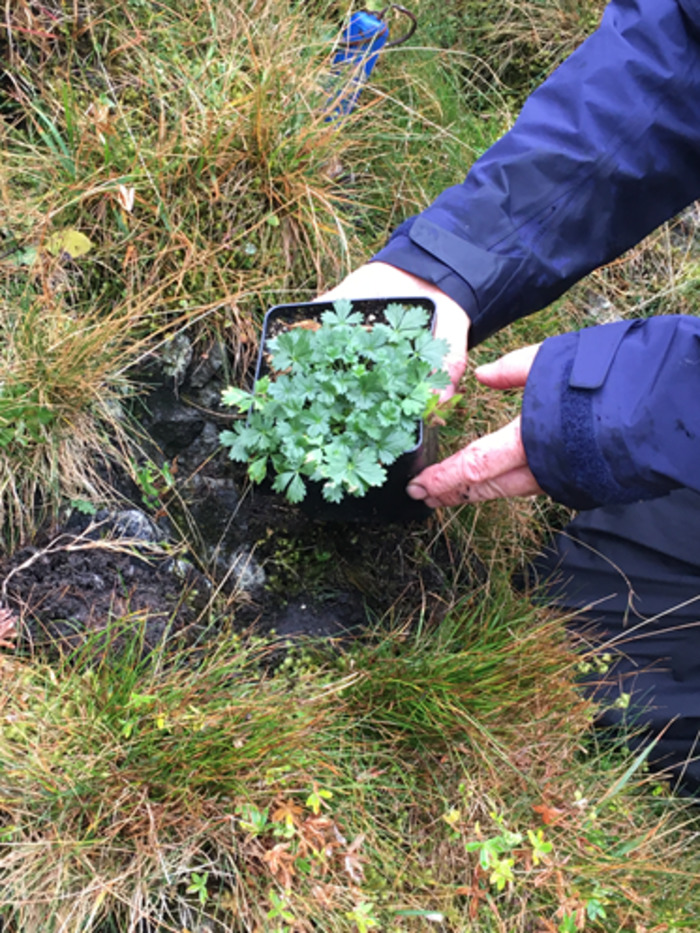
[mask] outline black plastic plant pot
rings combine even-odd
[[[340,503],[329,502],[322,495],[322,482],[306,480],[307,492],[298,507],[312,518],[322,521],[336,522],[403,523],[426,520],[433,511],[423,503],[410,498],[405,491],[409,480],[435,461],[437,454],[437,428],[417,420],[416,425],[417,443],[387,466],[387,479],[381,487],[370,487],[363,496],[346,495]],[[333,309],[332,301],[279,305],[270,309],[265,316],[256,371],[256,380],[270,373],[266,349],[267,341],[286,328],[320,320],[322,313]],[[435,308],[433,301],[426,298],[399,298],[353,300],[353,310],[363,315],[368,325],[383,320],[385,307],[393,303],[422,308],[430,315],[431,328],[434,324]],[[271,477],[260,485],[263,492],[271,492]]]

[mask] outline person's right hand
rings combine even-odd
[[[446,340],[450,348],[443,364],[450,376],[451,385],[442,391],[440,398],[444,401],[453,395],[466,369],[467,357],[467,343],[470,321],[462,307],[433,284],[391,265],[377,261],[368,263],[353,271],[334,288],[319,296],[316,300],[335,300],[339,298],[357,299],[370,298],[390,298],[429,297],[436,305],[436,322],[434,337]]]
[[[529,467],[521,435],[520,416],[498,430],[478,439],[440,463],[431,465],[410,481],[406,491],[412,498],[422,500],[431,507],[450,506],[496,498],[505,498],[537,495],[543,493]],[[475,371],[476,378],[486,386],[501,389],[524,387],[540,345],[534,345],[511,352],[494,362],[480,367]]]

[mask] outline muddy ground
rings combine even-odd
[[[393,613],[439,617],[448,603],[456,575],[465,576],[463,564],[432,526],[378,526],[317,523],[277,498],[248,494],[237,507],[238,546],[228,564],[213,557],[202,566],[198,555],[178,544],[175,531],[168,541],[158,525],[136,508],[91,517],[75,516],[61,531],[17,552],[2,568],[2,602],[21,618],[21,644],[53,654],[80,649],[88,640],[93,647],[119,650],[137,633],[146,652],[166,641],[188,646],[217,629],[230,627],[289,638],[302,635],[337,640],[362,633]]]

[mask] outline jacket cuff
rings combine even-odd
[[[668,489],[653,489],[636,481],[626,482],[619,477],[633,475],[634,471],[627,462],[629,457],[621,442],[610,446],[601,435],[600,415],[597,404],[619,345],[635,322],[627,321],[546,339],[538,352],[527,380],[522,407],[522,438],[529,466],[540,487],[556,501],[575,509],[589,509],[602,505],[627,503],[661,495]]]
[[[381,261],[430,282],[461,306],[472,324],[478,315],[478,304],[474,291],[468,282],[455,272],[453,268],[414,242],[410,234],[415,218],[410,218],[398,227],[384,248],[374,255],[370,261]],[[469,347],[476,345],[470,326]]]

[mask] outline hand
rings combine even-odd
[[[453,395],[466,369],[467,355],[467,340],[470,322],[464,310],[436,286],[386,263],[372,262],[362,266],[347,276],[338,286],[321,296],[316,300],[334,300],[338,298],[360,299],[365,298],[392,297],[402,298],[413,297],[428,297],[434,301],[437,313],[435,337],[446,340],[450,348],[443,364],[450,376],[451,385],[442,391],[440,398],[444,401]]]
[[[412,498],[424,500],[429,507],[452,506],[468,502],[477,502],[495,498],[537,495],[543,493],[529,468],[520,432],[520,416],[506,426],[477,440],[442,462],[429,467],[411,481],[406,491]],[[479,367],[475,372],[476,378],[485,385],[501,389],[524,387],[539,345],[518,349],[506,355],[496,362]]]

